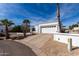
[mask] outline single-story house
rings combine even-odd
[[[58,33],[60,31],[58,22],[54,22],[50,23],[46,23],[40,24],[35,26],[35,32],[38,33],[50,33],[48,34],[53,33]]]
[[[77,34],[78,33],[79,35],[79,27],[75,27],[69,32],[72,33],[76,33]]]

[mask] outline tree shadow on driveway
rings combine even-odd
[[[72,50],[74,50],[79,49],[79,47],[76,47],[72,48]]]
[[[32,50],[31,48],[21,43],[10,40],[0,40],[0,56],[36,56],[36,55]]]

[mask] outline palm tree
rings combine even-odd
[[[72,30],[74,28],[71,26],[69,26],[69,29]]]
[[[30,20],[28,19],[24,19],[23,24],[23,29],[24,37],[26,37],[26,33],[28,29],[30,26]]]
[[[79,22],[77,22],[78,26],[79,28]]]
[[[9,34],[8,27],[14,24],[13,22],[8,20],[9,19],[2,19],[4,20],[0,20],[1,23],[3,23],[1,24],[5,26],[5,30],[6,38],[7,40],[9,38]]]
[[[57,19],[59,26],[59,32],[61,32],[61,26],[60,15],[60,10],[59,3],[55,4],[57,5]]]

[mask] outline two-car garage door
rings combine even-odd
[[[57,31],[56,27],[55,26],[53,27],[43,27],[39,29],[41,29],[41,33],[53,33]]]

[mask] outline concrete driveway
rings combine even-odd
[[[33,35],[21,40],[15,40],[15,41],[25,44],[25,45],[30,47],[36,54],[36,55],[43,56],[64,56],[75,55],[79,55],[79,49],[72,50],[72,52],[68,52],[67,47],[67,45],[53,40],[53,34],[36,34],[38,35]]]
[[[33,35],[21,40],[14,40],[16,41],[24,44],[30,47],[30,49],[31,47],[33,51],[38,55],[47,55],[45,53],[41,51],[41,50],[45,44],[48,40],[52,40],[53,39],[53,35],[47,34],[36,34],[38,35]]]
[[[0,56],[35,56],[36,55],[32,50],[32,49],[27,46],[26,46],[23,44],[10,40],[0,40]]]

